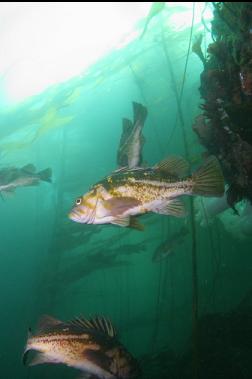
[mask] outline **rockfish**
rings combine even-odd
[[[177,157],[171,157],[150,168],[121,169],[116,171],[92,187],[90,191],[76,200],[75,206],[69,214],[69,218],[76,222],[91,224],[102,224],[109,223],[119,225],[125,227],[137,227],[134,216],[140,215],[149,212],[180,217],[185,215],[185,211],[183,203],[177,198],[183,195],[222,196],[224,191],[224,181],[221,169],[217,159],[213,157],[208,158],[204,164],[190,176],[185,178],[180,178],[188,168],[188,164],[183,158]]]
[[[39,352],[29,365],[33,365],[45,363],[62,363],[80,370],[85,375],[92,378],[109,379],[133,379],[139,374],[139,370],[137,362],[125,348],[117,340],[115,330],[110,321],[102,317],[97,317],[89,320],[81,318],[68,322],[63,322],[47,316],[42,321],[37,335],[29,336],[23,357],[23,363],[25,364],[27,360],[29,351],[34,350]]]
[[[41,171],[36,173],[36,169],[34,165],[29,164],[21,168],[12,167],[0,169],[0,192],[13,192],[17,187],[28,186],[33,186],[38,185],[41,180],[44,181],[51,182],[51,178],[52,172],[50,168]]]
[[[133,101],[133,108],[134,120],[133,124],[129,119],[123,118],[123,129],[120,142],[119,147],[117,154],[117,162],[119,167],[124,167],[133,168],[141,165],[142,158],[141,153],[144,142],[144,138],[142,134],[142,129],[147,116],[147,109],[142,105]]]

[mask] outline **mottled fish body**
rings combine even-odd
[[[147,109],[141,104],[133,102],[133,109],[134,119],[133,124],[129,119],[123,118],[123,129],[118,151],[117,154],[117,162],[119,167],[124,167],[133,168],[141,165],[142,159],[142,149],[144,142],[144,138],[142,134],[142,130],[147,116]]]
[[[62,363],[80,370],[84,373],[102,379],[128,379],[135,378],[139,371],[138,366],[136,361],[126,349],[117,340],[115,330],[110,321],[98,317],[89,320],[81,318],[68,322],[62,322],[50,317],[45,317],[42,322],[40,329],[37,334],[33,336],[29,336],[23,358],[24,365],[27,362],[29,350],[34,350],[38,352],[34,359],[30,363],[31,366],[45,363]]]
[[[13,192],[16,188],[26,186],[34,186],[38,185],[41,180],[44,181],[51,182],[51,178],[52,172],[50,168],[41,171],[36,173],[36,169],[34,165],[29,164],[21,168],[17,168],[13,167],[1,169],[0,172],[0,192]]]
[[[224,191],[224,179],[218,161],[214,156],[210,158],[195,172],[191,176],[181,179],[181,174],[188,170],[188,163],[182,158],[172,157],[151,168],[136,168],[131,170],[125,169],[118,170],[98,183],[86,194],[76,200],[76,205],[68,216],[73,220],[82,223],[100,224],[109,223],[116,224],[122,226],[127,226],[138,227],[133,216],[135,216],[150,212],[180,217],[185,215],[185,210],[182,202],[177,198],[184,195],[221,196]]]

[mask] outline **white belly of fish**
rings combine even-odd
[[[161,207],[164,203],[168,204],[168,203],[173,200],[169,200],[157,199],[159,200],[155,200],[132,208],[123,213],[123,216],[134,216],[144,214],[148,212],[155,212],[155,210]]]
[[[104,370],[91,362],[84,361],[86,362],[80,363],[76,366],[74,367],[79,369],[81,369],[80,370],[89,374],[92,374],[96,376],[101,379],[115,379],[115,376],[112,374]]]
[[[137,206],[133,207],[117,215],[112,215],[107,209],[102,206],[102,203],[99,203],[96,208],[94,217],[87,222],[90,224],[100,224],[113,223],[113,222],[117,217],[118,216],[123,217],[134,216],[144,214],[148,212],[157,212],[157,210],[161,208],[164,204],[168,204],[170,202],[174,200],[172,199],[159,199]]]

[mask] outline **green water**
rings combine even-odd
[[[62,83],[53,85],[44,91],[15,105],[9,104],[3,95],[0,117],[0,144],[1,168],[9,166],[20,167],[32,162],[39,170],[52,167],[52,184],[43,182],[39,186],[18,188],[13,196],[4,195],[0,203],[1,225],[0,286],[1,290],[0,333],[1,348],[0,352],[1,378],[33,379],[38,378],[73,378],[79,376],[77,371],[62,365],[46,365],[27,368],[22,365],[22,356],[29,326],[34,330],[41,315],[48,314],[63,320],[69,320],[77,316],[103,315],[110,318],[118,330],[120,340],[141,363],[144,379],[193,377],[193,357],[189,355],[180,363],[179,359],[196,343],[192,340],[193,320],[193,305],[192,236],[191,231],[182,243],[177,245],[173,254],[159,263],[152,263],[152,256],[158,244],[186,223],[190,227],[190,213],[185,220],[154,214],[143,217],[141,221],[145,226],[144,232],[107,225],[78,225],[69,220],[67,215],[78,196],[87,192],[91,185],[116,169],[116,156],[122,128],[122,117],[132,118],[132,100],[144,104],[149,111],[143,132],[146,140],[143,151],[143,160],[151,166],[169,155],[185,155],[184,143],[175,92],[174,79],[179,93],[182,85],[191,27],[178,32],[167,29],[163,41],[159,22],[155,22],[142,40],[136,39],[123,48],[112,51],[82,74]],[[196,221],[196,238],[198,309],[199,320],[209,314],[225,314],[234,310],[251,289],[252,260],[251,253],[251,237],[238,238],[235,233],[231,233],[220,219],[216,219],[204,228]],[[199,113],[200,95],[198,90],[203,63],[190,50],[181,103],[190,158],[194,168],[200,164],[203,149],[191,127],[194,117]],[[97,246],[101,252],[119,251],[115,265],[88,266],[87,256]],[[206,337],[198,344],[197,349],[221,350],[223,356],[230,345],[228,336],[223,337],[220,330],[220,340],[215,339],[212,346]],[[80,226],[84,236],[75,245],[67,244],[72,233],[80,233]],[[172,81],[165,53],[167,49],[174,73]],[[250,378],[247,368],[241,363],[241,378]],[[208,323],[211,330],[223,329],[223,324]],[[240,346],[237,350],[237,358],[248,351]],[[244,343],[251,338],[251,329],[241,339]],[[122,250],[126,244],[132,245],[132,254]],[[236,333],[244,333],[238,317]],[[204,41],[209,42],[211,34],[205,31]],[[233,324],[227,334],[232,341]],[[140,252],[137,247],[138,242],[145,246]],[[203,26],[199,23],[194,26],[195,32]],[[177,368],[186,367],[182,375]],[[175,7],[173,13],[179,12]]]

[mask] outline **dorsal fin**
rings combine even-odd
[[[184,158],[176,156],[171,156],[163,160],[153,167],[156,169],[168,174],[179,176],[185,175],[188,171],[189,169],[189,165],[187,161]]]
[[[56,319],[51,316],[47,315],[43,315],[45,316],[42,316],[38,324],[38,332],[42,332],[48,329],[52,328],[61,324],[63,323],[60,320]]]
[[[81,328],[88,329],[94,329],[103,333],[107,335],[112,338],[116,336],[116,331],[111,322],[103,317],[96,317],[89,319],[90,320],[80,317],[70,321],[70,325],[71,324]]]
[[[36,172],[36,167],[32,164],[28,164],[24,166],[21,168],[21,169],[26,172],[29,173],[30,173],[32,174]]]

